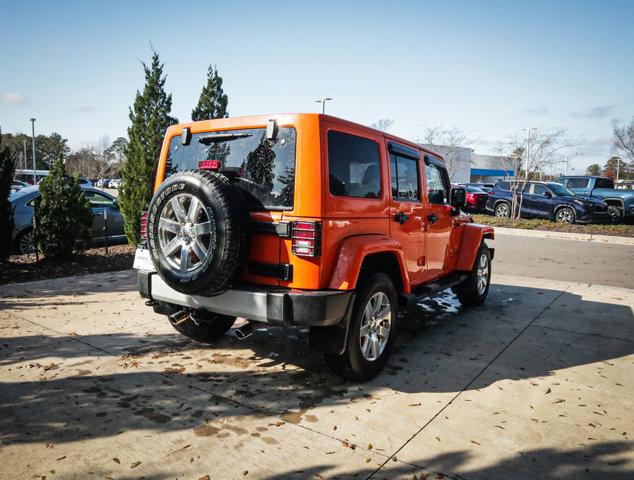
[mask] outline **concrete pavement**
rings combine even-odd
[[[504,235],[496,232],[496,239],[491,243],[496,249],[493,267],[495,272],[502,274],[613,286],[634,289],[634,246],[626,245],[597,243]]]
[[[408,478],[530,479],[629,478],[634,477],[633,408],[634,380],[634,292],[627,289],[496,274],[488,303],[480,309],[461,310],[450,293],[423,303],[413,320],[401,324],[396,350],[384,373],[372,382],[354,386],[329,373],[320,355],[307,348],[305,332],[263,328],[241,343],[228,335],[214,347],[197,344],[177,335],[165,319],[144,306],[135,289],[133,271],[0,287],[0,478],[222,479],[227,478]]]

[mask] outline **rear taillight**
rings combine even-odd
[[[143,240],[147,240],[147,225],[148,211],[144,211],[141,213],[140,224],[140,230]]]
[[[474,194],[472,193],[467,193],[466,195],[466,199],[471,202],[475,201],[474,200]]]
[[[292,225],[292,253],[297,256],[301,256],[314,257],[320,255],[321,239],[321,227],[320,222],[312,221],[295,221]]]

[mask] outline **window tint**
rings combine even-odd
[[[536,195],[544,195],[544,193],[550,193],[550,189],[544,185],[542,184],[534,184],[533,189],[533,193]]]
[[[501,190],[508,191],[510,190],[510,182],[509,182],[503,181],[505,182],[499,182],[494,186]]]
[[[254,210],[287,210],[292,209],[294,202],[296,130],[292,127],[280,127],[276,141],[267,140],[264,128],[195,133],[188,145],[183,145],[180,134],[171,139],[165,172],[166,178],[179,171],[197,169],[200,161],[207,160],[218,160],[221,166],[220,171],[229,173],[228,177],[234,186],[240,190],[248,206]],[[219,136],[219,140],[212,140],[215,135]]]
[[[411,201],[415,202],[420,201],[420,194],[418,168],[418,161],[413,159],[407,158],[398,155],[390,154],[390,168],[392,191],[392,195],[393,199],[405,201]]]
[[[112,206],[114,202],[108,197],[99,193],[91,191],[85,191],[84,196],[90,203],[91,207],[96,208],[102,207],[100,208],[108,207]]]
[[[440,167],[434,164],[426,164],[426,172],[428,191],[428,198],[430,203],[439,204],[443,204],[448,202],[449,192],[449,188],[446,179],[446,171]]]
[[[378,143],[368,139],[335,131],[329,131],[328,136],[329,186],[331,195],[378,199],[381,195],[381,182],[379,152]]]
[[[565,186],[568,188],[587,188],[589,184],[589,179],[579,178],[570,178],[566,180]]]
[[[597,178],[595,182],[595,188],[598,188],[613,189],[614,187],[612,180],[608,179],[601,178]]]

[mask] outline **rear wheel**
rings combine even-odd
[[[390,277],[382,273],[375,273],[365,280],[358,288],[348,331],[346,347],[342,355],[326,354],[326,359],[330,366],[339,374],[345,378],[356,381],[362,381],[371,379],[381,371],[387,361],[391,351],[396,330],[397,308],[397,297],[394,285]]]
[[[188,318],[184,322],[172,325],[178,332],[196,341],[204,343],[213,343],[222,337],[232,326],[237,318],[228,316],[216,314],[202,310],[197,310],[192,312],[192,316]]]
[[[458,298],[461,304],[465,306],[478,306],[484,303],[489,292],[491,273],[491,252],[486,244],[482,243],[479,248],[473,267],[466,280],[454,287],[452,289]]]
[[[511,217],[510,216],[510,206],[508,203],[504,202],[499,202],[495,207],[494,213],[496,217],[505,218]]]
[[[34,232],[32,228],[28,228],[20,232],[17,236],[15,240],[15,250],[17,254],[23,255],[36,253],[37,249]]]

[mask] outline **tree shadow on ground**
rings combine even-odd
[[[372,467],[348,471],[342,474],[328,474],[336,466],[327,464],[315,465],[307,469],[281,472],[275,475],[265,477],[266,480],[281,480],[305,478],[338,479],[381,479],[433,480],[437,479],[478,480],[538,479],[543,480],[577,480],[581,479],[612,480],[631,480],[634,476],[632,457],[634,453],[634,442],[605,442],[573,449],[560,449],[548,448],[529,450],[485,467],[477,468],[468,464],[476,456],[471,452],[466,450],[449,452],[432,457],[421,457],[411,464],[389,461],[384,467],[377,471]]]

